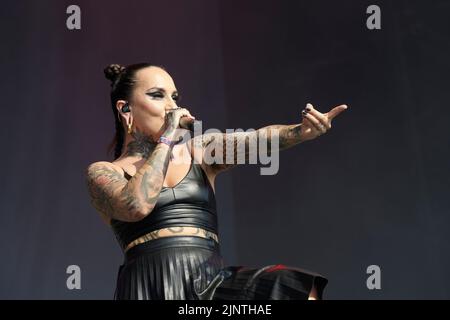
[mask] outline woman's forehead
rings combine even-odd
[[[176,90],[176,88],[172,78],[170,76],[166,71],[160,68],[156,67],[150,67],[139,70],[135,76],[137,81],[136,83],[137,87],[144,89],[142,90],[147,90],[154,87],[163,88],[168,91],[172,91]]]

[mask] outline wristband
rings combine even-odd
[[[173,147],[176,143],[172,140],[164,136],[160,136],[158,140],[157,139],[157,143],[162,143],[166,144],[170,147]]]
[[[157,141],[157,143],[163,143],[169,146],[170,148],[170,154],[169,159],[172,160],[174,159],[173,152],[173,147],[177,142],[174,141],[164,136],[160,136],[160,137]]]

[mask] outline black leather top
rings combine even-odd
[[[200,164],[192,160],[189,172],[177,185],[171,188],[163,186],[156,204],[153,210],[142,220],[135,222],[127,222],[111,219],[111,225],[116,237],[122,248],[125,248],[132,241],[149,232],[162,228],[180,226],[190,226],[199,227],[218,234],[216,203],[214,192],[206,175]],[[132,177],[125,172],[126,179],[130,179]]]

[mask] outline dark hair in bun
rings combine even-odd
[[[112,109],[114,117],[116,133],[111,143],[109,144],[107,152],[110,153],[114,147],[114,159],[117,159],[121,155],[124,141],[125,133],[123,125],[121,120],[119,120],[119,115],[116,106],[116,102],[119,100],[124,100],[129,101],[136,81],[136,72],[142,69],[153,66],[164,69],[164,67],[145,62],[143,63],[139,63],[126,66],[122,66],[118,64],[111,64],[104,69],[104,76],[111,81],[111,91],[110,96]]]
[[[112,82],[111,86],[117,80],[119,76],[125,69],[125,67],[118,64],[111,64],[104,69],[104,76]]]

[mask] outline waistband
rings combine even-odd
[[[141,255],[146,254],[152,253],[158,250],[169,248],[179,248],[186,247],[184,248],[195,247],[217,252],[215,253],[220,254],[220,245],[216,241],[211,238],[205,238],[194,236],[170,236],[168,237],[163,237],[142,243],[135,246],[131,248],[124,253],[125,257],[125,260],[131,260],[136,258]]]

